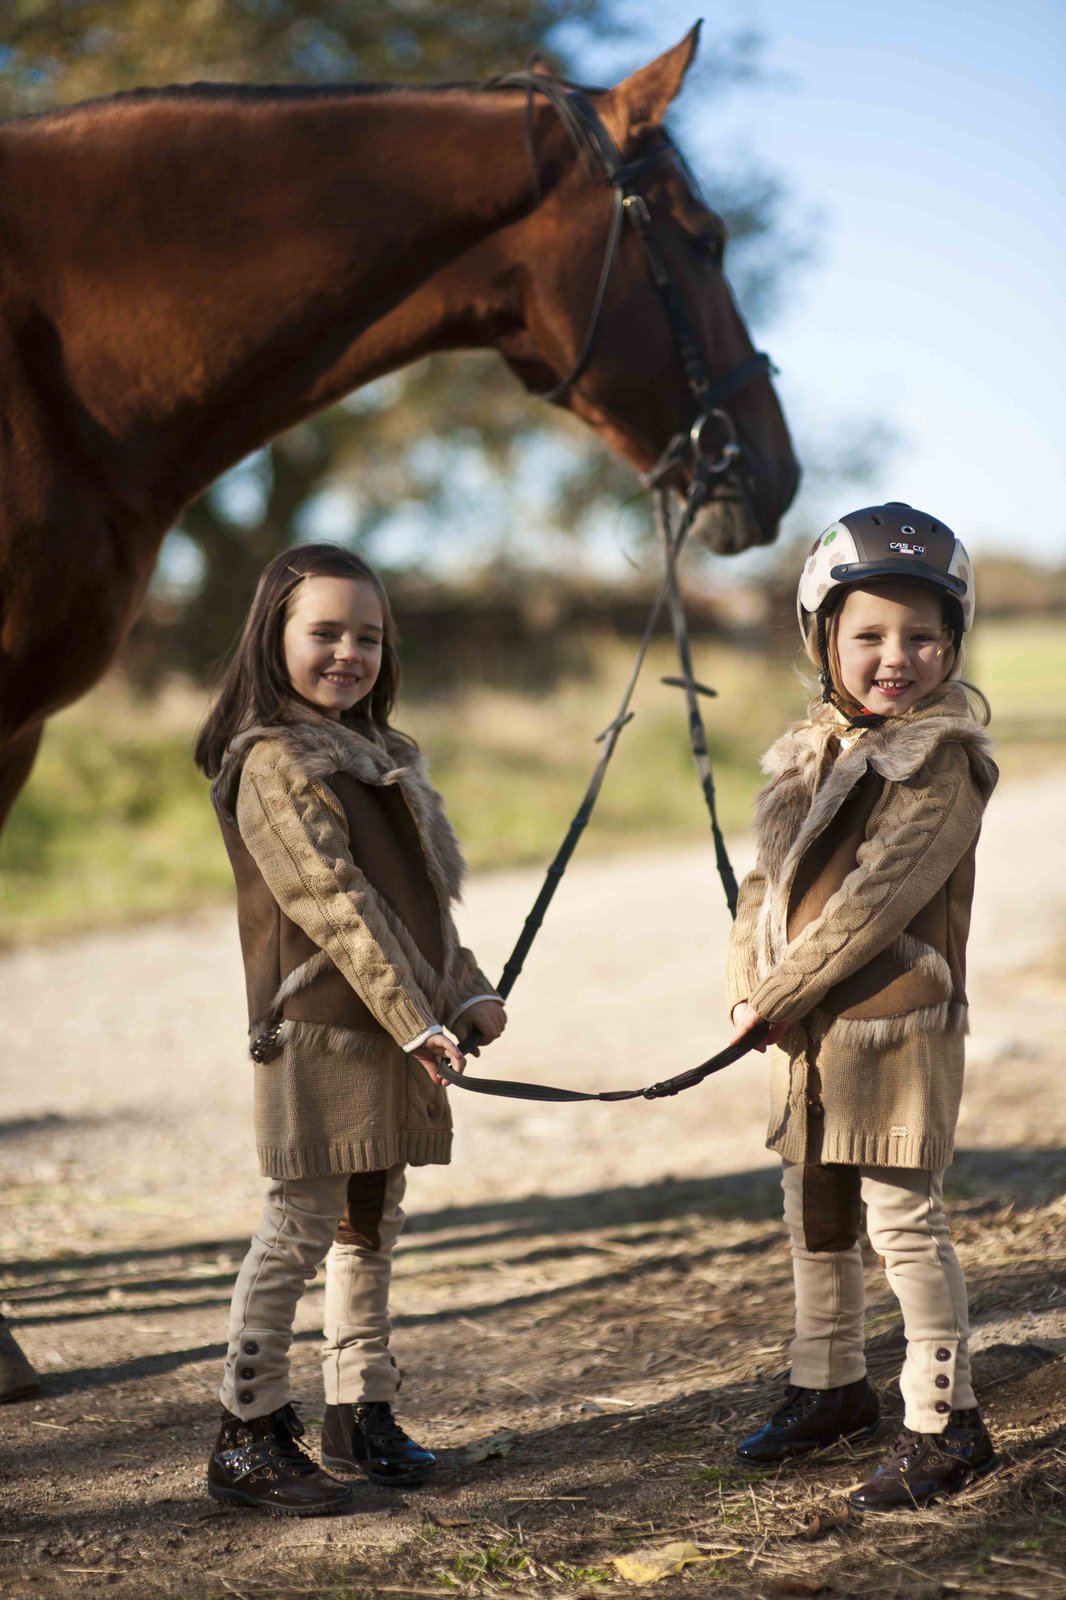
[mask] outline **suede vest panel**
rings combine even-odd
[[[283,924],[287,923],[238,830],[219,814],[220,828],[235,880],[237,899],[238,928],[244,968],[250,1025],[261,1024],[270,1016],[274,997],[284,975],[281,964]]]

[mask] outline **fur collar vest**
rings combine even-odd
[[[998,777],[987,736],[974,717],[965,689],[958,683],[948,683],[904,715],[850,737],[847,723],[833,707],[818,703],[807,720],[794,725],[767,751],[762,764],[768,780],[756,799],[754,819],[759,866],[771,884],[787,879],[812,842],[827,827],[865,772],[872,770],[888,781],[902,781],[914,775],[941,745],[952,742],[963,745],[978,789],[987,797]]]
[[[333,773],[344,772],[366,784],[399,787],[416,824],[427,867],[443,905],[459,898],[466,868],[458,841],[444,811],[442,798],[429,782],[425,757],[411,743],[390,730],[383,733],[368,724],[365,733],[325,717],[310,714],[293,722],[253,726],[236,735],[229,745],[222,766],[211,787],[212,800],[219,815],[233,827],[240,777],[245,757],[254,743],[265,738],[281,742],[308,780],[327,780]]]

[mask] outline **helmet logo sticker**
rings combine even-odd
[[[911,544],[904,541],[894,541],[889,544],[890,551],[906,555],[917,555],[924,556],[926,548],[923,544]],[[913,532],[913,529],[904,529],[903,532]]]

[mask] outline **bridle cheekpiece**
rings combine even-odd
[[[659,487],[689,462],[693,469],[688,500],[699,485],[705,497],[713,479],[730,473],[738,465],[742,451],[732,417],[721,404],[752,381],[776,371],[768,354],[759,351],[715,381],[709,376],[685,306],[656,238],[653,218],[636,181],[665,160],[680,160],[676,147],[669,141],[647,155],[627,162],[586,93],[545,74],[519,71],[493,80],[492,88],[520,89],[544,95],[555,108],[571,136],[598,161],[613,197],[605,249],[595,295],[580,350],[569,372],[546,391],[535,391],[536,398],[558,402],[584,373],[596,344],[607,295],[620,251],[624,218],[634,228],[643,246],[652,280],[660,295],[694,405],[693,420],[673,436],[652,468],[642,476],[646,487]]]

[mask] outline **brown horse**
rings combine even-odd
[[[684,364],[640,243],[627,228],[602,305],[596,297],[613,194],[555,103],[504,87],[185,88],[138,92],[0,125],[0,824],[31,768],[44,719],[87,689],[112,661],[146,589],[163,537],[191,498],[249,451],[348,391],[433,350],[493,346],[534,392],[548,390],[572,371],[597,304],[596,347],[561,402],[642,470],[695,415]],[[695,51],[696,29],[679,45],[591,102],[624,161],[641,161],[640,190],[669,276],[710,379],[742,369],[750,375],[727,402],[746,465],[743,497],[726,490],[713,543],[729,549],[772,539],[799,477],[784,420],[721,274],[723,224],[694,193],[660,125]]]

